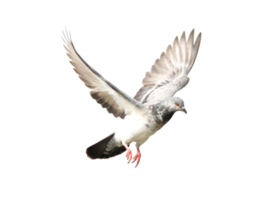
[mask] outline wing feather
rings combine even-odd
[[[143,87],[139,90],[134,98],[143,104],[145,103],[152,104],[157,103],[164,100],[167,98],[172,96],[178,91],[187,85],[189,81],[188,75],[196,59],[201,39],[201,32],[198,36],[194,44],[194,31],[193,29],[189,36],[188,41],[186,41],[185,33],[184,31],[179,41],[177,36],[173,42],[173,46],[169,45],[165,53],[163,52],[160,57],[160,59],[157,59],[151,69],[151,72],[147,72],[145,77],[143,80]]]
[[[66,35],[63,31],[63,40],[65,44],[64,46],[67,52],[68,57],[71,59],[70,63],[74,66],[74,70],[79,76],[79,77],[85,84],[88,88],[92,89],[90,93],[91,97],[97,101],[102,107],[107,109],[108,112],[113,114],[115,117],[119,117],[123,118],[127,115],[134,113],[143,114],[143,105],[120,90],[104,78],[84,61],[80,55],[79,55],[74,46],[70,36],[66,31]],[[152,73],[151,77],[153,78],[155,77]]]

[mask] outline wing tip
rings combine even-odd
[[[60,28],[60,34],[58,34],[58,36],[62,42],[67,39],[71,41],[73,41],[73,34],[72,29],[69,29],[67,25],[62,25],[62,28]]]

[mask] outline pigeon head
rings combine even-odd
[[[181,98],[173,97],[171,97],[155,105],[151,105],[152,109],[154,115],[158,116],[158,119],[162,118],[162,120],[161,120],[163,123],[167,123],[171,118],[173,116],[175,112],[180,111],[182,111],[186,113],[188,112],[185,109],[183,100],[179,99]],[[156,122],[160,122],[161,121],[159,120]]]
[[[182,111],[187,114],[187,112],[184,106],[184,104],[183,100],[177,97],[172,97],[169,99],[170,105],[170,111],[174,111],[174,112],[178,111]]]

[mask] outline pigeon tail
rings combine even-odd
[[[105,159],[116,156],[126,151],[126,148],[123,146],[116,146],[115,142],[114,141],[114,133],[110,135],[97,143],[93,145],[88,148],[87,147],[86,153],[89,158],[94,159]],[[110,143],[110,148],[108,148],[108,143]],[[112,149],[112,144],[114,144]]]

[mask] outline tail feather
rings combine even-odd
[[[124,146],[119,146],[121,147],[116,146],[111,150],[110,151],[106,151],[107,145],[112,138],[114,137],[114,133],[110,135],[97,143],[93,145],[88,148],[87,147],[86,153],[89,158],[94,159],[106,159],[112,157],[113,157],[122,153],[126,150]]]

